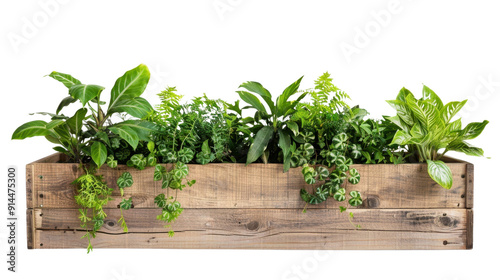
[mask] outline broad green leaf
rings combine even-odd
[[[51,120],[61,119],[63,120],[68,118],[68,117],[64,115],[60,115],[46,112],[38,112],[34,113],[30,113],[29,115],[33,115],[37,114],[41,115],[50,116],[51,118]]]
[[[121,189],[127,188],[132,186],[134,182],[132,176],[129,172],[125,172],[121,174],[121,175],[117,180],[117,186]]]
[[[87,109],[86,108],[82,108],[77,111],[73,117],[69,118],[66,122],[67,123],[69,128],[70,128],[71,133],[78,135],[79,135],[82,129],[83,121],[85,118],[87,113]]]
[[[152,133],[156,132],[158,128],[157,128],[156,124],[153,123],[148,121],[140,120],[128,120],[112,125],[115,127],[127,127],[133,129],[139,137],[140,140],[145,141],[149,141]]]
[[[15,130],[12,136],[12,139],[16,139],[21,140],[29,137],[40,136],[45,136],[49,135],[50,131],[46,128],[47,123],[45,121],[37,120],[38,121],[34,121],[28,122],[22,125]]]
[[[466,104],[467,100],[465,100],[461,102],[451,102],[447,104],[440,110],[440,114],[445,124],[449,123],[454,116],[459,112],[462,107]]]
[[[153,111],[153,109],[149,102],[145,99],[141,97],[136,97],[129,99],[123,99],[119,102],[115,103],[115,104],[106,114],[110,115],[113,113],[125,112],[134,117],[138,118],[142,118],[146,117],[149,113]]]
[[[108,128],[110,129],[109,130],[114,133],[117,134],[128,143],[129,143],[134,150],[136,149],[139,141],[139,138],[135,130],[127,126],[112,126]]]
[[[294,135],[297,136],[299,135],[299,128],[296,122],[291,121],[287,121],[286,123],[287,127],[291,130]]]
[[[429,100],[437,109],[437,110],[441,110],[443,107],[443,103],[440,98],[436,93],[426,86],[424,84],[423,89],[423,96],[425,100]]]
[[[452,178],[452,174],[450,169],[445,163],[441,161],[437,161],[427,160],[428,168],[428,173],[433,180],[435,181],[441,186],[446,189],[450,189],[451,188],[453,183]]]
[[[266,126],[260,129],[257,133],[254,140],[249,149],[249,151],[247,155],[247,159],[246,163],[247,165],[257,160],[262,154],[266,148],[268,144],[268,143],[272,137],[274,131],[272,127]]]
[[[464,140],[468,140],[473,139],[480,135],[484,129],[486,127],[485,126],[490,122],[485,120],[481,123],[476,122],[472,123],[469,123],[459,134],[459,139]]]
[[[410,132],[411,136],[415,138],[424,138],[426,134],[426,132],[418,122],[412,127],[412,128]]]
[[[407,133],[410,133],[410,128],[406,123],[402,121],[400,117],[396,115],[392,117],[386,118],[400,128],[402,130]]]
[[[69,90],[69,94],[74,98],[80,100],[84,106],[91,100],[99,96],[100,94],[104,89],[104,87],[97,85],[92,85],[79,84],[72,86]]]
[[[484,156],[484,151],[480,148],[475,147],[464,141],[455,141],[449,144],[446,148],[448,150],[452,151],[456,151],[464,153],[467,155],[472,156]]]
[[[249,92],[245,91],[237,91],[237,92],[242,100],[251,105],[252,107],[265,114],[267,114],[267,112],[265,108],[258,98],[256,96]]]
[[[410,126],[413,126],[414,122],[412,111],[410,109],[403,101],[397,100],[388,100],[387,103],[397,111],[397,116],[406,124]]]
[[[446,131],[448,133],[461,131],[462,129],[462,127],[461,118],[458,119],[449,124],[448,125]]]
[[[413,98],[413,94],[407,89],[403,87],[399,92],[399,93],[396,99],[403,102],[404,103],[406,103],[406,96],[408,96],[410,94]]]
[[[416,100],[412,98],[408,98],[407,101],[408,106],[412,111],[414,115],[424,126],[423,128],[428,130],[432,129],[436,125],[441,124],[441,117],[438,111],[435,106],[430,103],[424,101]]]
[[[272,100],[270,92],[261,85],[260,83],[256,82],[246,82],[239,86],[246,89],[252,92],[259,94],[264,100],[269,107],[271,111],[271,113],[275,114],[275,106]]]
[[[150,74],[149,70],[146,65],[140,64],[139,66],[126,72],[124,75],[117,79],[111,91],[111,97],[108,112],[115,112],[114,107],[123,102],[127,99],[131,99],[140,96],[144,91],[148,83],[150,78]]]
[[[401,145],[405,145],[409,143],[412,138],[412,136],[404,131],[398,130],[394,136],[394,137],[390,145],[396,144]]]
[[[280,128],[279,130],[278,128],[279,142],[279,147],[282,149],[284,158],[287,157],[290,152],[290,148],[291,140],[290,135],[286,133]]]
[[[65,123],[65,121],[60,119],[56,119],[54,120],[50,121],[52,122],[47,123],[46,128],[49,129],[49,130],[54,128]]]
[[[96,141],[92,144],[91,149],[91,156],[93,160],[96,164],[99,169],[106,161],[107,157],[107,150],[104,144]]]
[[[62,83],[63,83],[69,90],[72,86],[77,85],[82,83],[77,79],[68,74],[61,73],[54,71],[52,73],[47,76],[49,76]]]
[[[280,96],[278,96],[276,100],[277,112],[277,116],[279,117],[285,115],[290,108],[286,106],[289,98],[297,92],[300,86],[301,81],[303,77],[303,76],[296,81],[287,87]],[[302,98],[304,97],[308,94],[306,92]]]
[[[100,131],[95,134],[95,137],[101,140],[107,145],[110,147],[112,147],[112,146],[107,133],[103,131]]]
[[[56,110],[56,114],[59,114],[62,109],[67,106],[77,101],[77,99],[76,99],[71,96],[67,96],[61,101]]]

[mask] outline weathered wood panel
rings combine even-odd
[[[359,190],[364,198],[363,208],[348,209],[354,213],[354,220],[350,223],[348,214],[338,212],[339,203],[332,200],[319,205],[309,205],[307,213],[301,213],[304,204],[299,195],[300,188],[313,188],[304,183],[300,169],[292,169],[287,173],[282,173],[282,164],[253,164],[246,167],[242,164],[189,165],[191,178],[198,180],[194,186],[177,193],[178,197],[185,211],[173,225],[176,235],[170,239],[162,221],[155,220],[160,211],[153,202],[155,196],[163,191],[160,182],[153,182],[153,167],[140,171],[124,166],[113,169],[103,167],[100,171],[114,190],[112,202],[107,205],[108,217],[93,244],[95,248],[204,248],[249,249],[471,249],[473,241],[473,165],[459,160],[446,159],[453,173],[454,184],[451,190],[444,190],[428,177],[425,164],[377,165],[355,165],[362,177],[360,185],[348,186],[348,190]],[[86,240],[80,239],[84,232],[80,227],[77,206],[74,201],[75,189],[70,183],[80,175],[81,171],[76,164],[56,163],[65,161],[64,157],[56,154],[26,166],[28,248],[86,248]],[[125,190],[125,198],[133,196],[134,208],[124,212],[130,233],[125,234],[119,225],[120,211],[116,208],[121,199],[115,182],[124,170],[132,173],[135,184]],[[360,224],[362,228],[357,230],[352,223]],[[176,194],[170,190],[170,195]]]
[[[335,209],[311,209],[304,213],[298,209],[186,209],[173,226],[174,231],[186,231],[223,229],[229,232],[254,233],[253,231],[268,231],[283,229],[290,232],[298,231],[300,232],[312,227],[315,231],[342,230],[355,230],[354,225],[350,223],[348,213],[342,213]],[[361,225],[361,230],[392,231],[416,231],[443,232],[464,231],[467,227],[467,209],[405,209],[401,210],[389,209],[352,209],[348,211],[355,213],[352,223]],[[35,209],[36,229],[50,230],[55,229],[70,230],[74,229],[81,230],[78,218],[79,214],[77,209]],[[132,209],[124,212],[124,216],[130,233],[145,232],[169,232],[164,227],[165,223],[156,219],[157,215],[161,213],[161,209]],[[123,233],[118,221],[120,216],[120,209],[109,209],[101,232],[112,233]]]
[[[300,169],[292,169],[286,173],[282,173],[282,164],[254,164],[247,166],[243,164],[210,164],[205,166],[199,165],[189,165],[190,171],[189,178],[198,180],[196,184],[176,193],[184,208],[302,208],[304,204],[299,195],[300,188],[313,189],[304,182]],[[466,208],[466,202],[471,196],[467,191],[467,167],[466,163],[449,163],[453,176],[454,184],[451,190],[442,189],[428,176],[425,164],[377,165],[355,165],[362,177],[359,185],[348,185],[348,190],[359,190],[365,201],[364,208]],[[80,172],[76,164],[34,163],[32,181],[34,207],[53,208],[77,208],[74,201],[75,189],[71,182],[79,176]],[[113,195],[114,201],[108,204],[108,208],[115,208],[121,200],[116,181],[123,171],[128,171],[132,174],[135,183],[133,187],[126,189],[126,196],[132,196],[135,208],[154,208],[154,196],[162,192],[161,183],[153,181],[154,168],[150,167],[140,171],[120,165],[117,169],[101,168],[100,172],[115,191]],[[338,202],[330,200],[322,204],[309,206],[313,208],[338,208]]]
[[[168,229],[164,229],[162,222],[155,220],[156,211],[152,209],[136,209],[126,212],[125,216],[130,233],[124,234],[117,222],[120,216],[119,209],[110,209],[105,224],[93,242],[94,248],[230,248],[263,249],[466,249],[468,217],[465,209],[440,209],[424,210],[406,209],[402,210],[362,209],[354,209],[354,223],[361,225],[362,229],[357,229],[349,222],[347,214],[331,209],[311,209],[305,214],[293,209],[186,209],[173,228],[177,234],[172,238],[167,238]],[[86,240],[79,240],[84,233],[79,227],[77,210],[71,209],[36,209],[36,241],[35,248],[86,248]]]

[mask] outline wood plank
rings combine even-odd
[[[205,232],[195,232],[191,231],[179,232],[173,237],[168,237],[168,233],[156,233],[112,234],[102,234],[92,241],[93,248],[130,248],[153,249],[278,249],[303,250],[432,250],[465,249],[465,232],[459,232],[447,233],[391,231],[358,231],[348,232],[341,230],[333,230],[326,232],[277,232],[254,236],[230,234],[223,231]],[[87,244],[85,239],[81,239],[81,233],[72,231],[53,231],[37,230],[36,235],[40,241],[36,248],[47,249],[86,248]]]
[[[467,209],[412,209],[398,210],[376,209],[353,209],[354,217],[353,222],[361,225],[362,229],[357,229],[348,221],[348,214],[330,209],[312,209],[305,213],[291,209],[186,209],[173,227],[176,233],[171,239],[167,237],[169,229],[165,229],[162,222],[156,220],[157,209],[136,209],[126,212],[125,216],[129,229],[129,234],[123,233],[117,221],[120,216],[119,209],[110,209],[104,225],[93,242],[94,248],[187,248],[212,249],[216,248],[237,249],[465,249],[467,239]],[[36,234],[39,244],[34,244],[38,248],[86,248],[86,242],[79,239],[84,233],[79,227],[76,209],[36,209],[35,213],[37,229]]]
[[[472,164],[467,164],[466,167],[466,208],[470,208],[469,209],[473,208],[474,202],[474,165]]]
[[[466,240],[466,249],[473,249],[473,210],[471,209],[467,209],[467,220],[466,235],[467,233]]]
[[[33,184],[34,164],[29,164],[27,165],[26,166],[26,206],[29,210],[30,209],[34,208],[33,201],[33,191],[34,193]]]
[[[26,210],[27,234],[27,248],[30,249],[34,249],[34,245],[35,241],[34,242],[35,233],[35,229],[33,213],[35,211],[32,209],[28,209]]]
[[[282,164],[252,164],[246,167],[242,164],[217,164],[201,165],[191,164],[189,178],[198,180],[194,186],[178,192],[178,199],[185,208],[303,208],[304,204],[299,195],[299,190],[303,188],[312,189],[312,186],[305,184],[300,169],[292,169],[286,173],[282,173]],[[453,176],[454,185],[451,190],[443,189],[428,176],[425,164],[408,164],[354,165],[359,171],[362,177],[359,185],[349,185],[346,189],[361,191],[365,208],[466,208],[466,163],[449,163]],[[34,205],[50,208],[77,208],[74,201],[75,189],[70,183],[81,174],[77,164],[45,163],[43,164],[34,164],[33,193]],[[100,172],[108,182],[110,187],[115,189],[113,196],[114,200],[106,206],[114,209],[121,200],[116,181],[123,171],[129,171],[134,179],[134,186],[125,190],[127,198],[132,195],[135,208],[154,208],[154,196],[162,192],[161,183],[153,181],[154,168],[150,167],[140,171],[120,165],[117,169],[101,168]],[[326,203],[310,206],[310,208],[338,208],[339,204],[332,199]],[[174,191],[170,190],[170,195],[175,195]]]
[[[221,229],[234,233],[245,234],[281,230],[289,232],[302,232],[308,229],[319,232],[331,230],[356,230],[355,226],[350,222],[348,213],[342,213],[335,209],[311,209],[304,213],[298,209],[186,209],[173,225],[174,231],[207,231]],[[448,232],[463,231],[467,229],[467,209],[405,209],[401,210],[389,209],[349,209],[354,215],[353,223],[361,225],[361,230],[390,231]],[[36,229],[55,230],[81,230],[78,209],[35,209],[35,223]],[[164,228],[165,223],[156,219],[157,215],[161,213],[160,209],[132,209],[124,212],[124,216],[130,232],[166,232],[170,230]],[[123,232],[118,222],[120,215],[120,209],[109,209],[101,232],[119,234]]]

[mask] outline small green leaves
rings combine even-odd
[[[117,184],[120,189],[123,189],[132,186],[134,182],[132,176],[129,172],[124,172],[117,180]]]
[[[347,146],[346,142],[348,139],[348,137],[346,133],[342,133],[335,136],[332,141],[334,145],[334,148],[340,150],[345,150],[346,146]]]
[[[117,160],[115,160],[113,155],[109,155],[107,158],[106,163],[109,167],[113,169],[114,168],[116,168],[118,164]]]
[[[184,178],[188,175],[189,171],[189,169],[187,165],[181,162],[179,162],[175,164],[174,174],[174,178],[179,180]]]
[[[450,189],[451,188],[453,183],[452,178],[452,174],[450,169],[445,163],[441,161],[437,161],[427,160],[428,168],[428,172],[431,178],[435,181],[441,186],[446,189]]]
[[[348,180],[350,183],[354,185],[359,183],[360,179],[360,175],[358,171],[355,169],[353,168],[349,170],[349,172],[350,176]]]
[[[318,167],[317,167],[316,171],[318,175],[318,180],[322,181],[328,178],[330,174],[327,168],[320,166]]]
[[[186,164],[193,160],[194,156],[194,151],[188,148],[183,148],[178,152],[178,156],[177,157],[179,161]],[[208,145],[208,142],[207,143]]]
[[[127,163],[128,166],[138,168],[136,169],[143,170],[147,165],[147,159],[141,154],[134,154]]]
[[[348,209],[346,207],[340,206],[339,205],[339,209],[341,213],[346,211]]]
[[[162,180],[166,172],[166,168],[163,166],[159,164],[158,163],[155,167],[154,176],[154,181],[158,181]]]
[[[92,159],[99,169],[106,161],[107,157],[107,150],[104,144],[96,141],[92,144],[91,149],[91,155]]]
[[[128,198],[130,199],[123,199],[120,203],[119,205],[121,209],[125,210],[129,210],[132,206],[133,203],[132,198]]]
[[[304,179],[307,184],[314,184],[316,183],[316,179],[314,177],[312,173],[308,173],[304,175]]]
[[[363,201],[362,200],[360,193],[357,191],[352,191],[348,194],[352,197],[349,200],[349,204],[352,206],[356,207],[361,205]]]
[[[167,201],[165,196],[166,195],[162,193],[162,194],[157,195],[154,200],[155,204],[160,208],[162,208],[166,207],[167,203]]]
[[[340,202],[345,200],[346,198],[345,188],[339,188],[336,193],[335,193],[333,197],[334,197],[334,199]]]

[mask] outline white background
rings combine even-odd
[[[498,142],[494,136],[499,128],[498,105],[500,90],[499,4],[494,1],[262,1],[231,0],[177,1],[3,1],[0,5],[0,61],[2,134],[1,139],[2,182],[6,181],[7,165],[17,165],[19,169],[18,215],[21,221],[17,239],[21,242],[17,274],[7,273],[4,261],[0,266],[1,279],[68,279],[146,279],[150,278],[199,279],[302,279],[287,273],[295,266],[308,271],[303,277],[309,279],[424,279],[456,280],[475,279],[487,273],[498,280],[498,209],[496,205],[500,194],[498,183]],[[475,194],[474,249],[470,251],[327,251],[329,256],[320,258],[312,251],[205,250],[96,250],[88,256],[84,250],[26,250],[25,218],[24,165],[52,153],[51,145],[42,138],[10,141],[11,133],[24,122],[36,119],[28,113],[43,111],[53,112],[67,92],[63,86],[45,75],[54,70],[72,74],[83,82],[106,86],[108,94],[116,78],[140,63],[148,64],[153,76],[145,96],[153,104],[159,102],[155,94],[167,85],[176,86],[187,98],[205,93],[210,97],[235,101],[237,85],[248,80],[260,81],[273,93],[278,94],[289,84],[304,74],[303,88],[311,87],[314,79],[325,71],[330,71],[337,85],[352,96],[351,105],[359,104],[370,111],[373,117],[395,113],[383,100],[393,99],[403,85],[419,95],[424,82],[446,101],[469,99],[470,103],[462,116],[465,123],[487,119],[491,121],[482,136],[472,142],[484,148],[489,159],[455,155],[475,163]],[[6,226],[0,226],[0,260],[6,259]],[[4,225],[6,211],[6,192],[2,183],[0,217]]]

